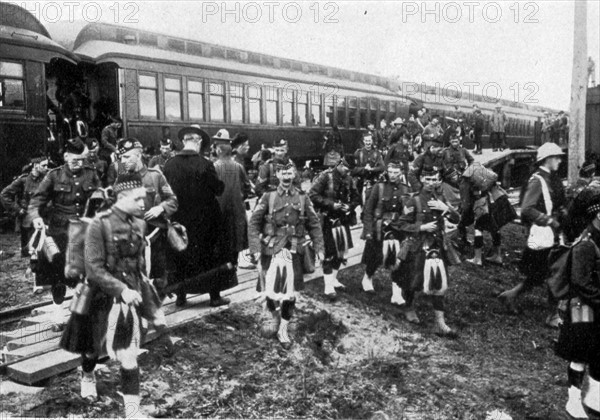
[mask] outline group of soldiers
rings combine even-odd
[[[445,296],[450,284],[448,265],[461,263],[461,253],[470,248],[466,228],[474,223],[474,257],[469,262],[483,266],[483,230],[490,231],[494,243],[486,261],[502,264],[500,228],[516,216],[496,179],[461,146],[461,129],[441,130],[435,115],[424,128],[417,153],[404,120],[396,119],[384,152],[376,146],[378,133],[374,130],[362,133],[362,147],[351,156],[330,156],[329,167],[318,175],[308,191],[303,191],[301,177],[289,154],[286,140],[275,141],[272,156],[261,164],[255,185],[249,180],[244,165],[249,149],[249,137],[242,132],[231,138],[225,128],[212,137],[198,126],[185,127],[178,134],[179,150],[174,151],[174,140],[162,138],[160,154],[150,160],[152,167],[146,166],[141,142],[132,138],[117,140],[109,165],[99,164],[98,141],[76,138],[67,142],[64,157],[65,164],[48,172],[48,161],[43,157],[32,159],[32,169],[1,192],[2,204],[21,218],[23,254],[29,256],[29,238],[38,230],[53,238],[60,252],[49,262],[40,257],[36,287],[50,285],[57,310],[62,304],[67,289],[85,281],[93,290],[90,311],[83,320],[73,315],[64,329],[62,346],[83,356],[81,391],[84,397],[96,397],[94,366],[104,350],[122,364],[122,389],[126,403],[139,408],[139,373],[136,357],[144,322],[151,322],[159,331],[166,328],[161,302],[169,290],[177,290],[177,305],[186,305],[186,293],[209,293],[211,307],[229,304],[219,293],[238,284],[235,271],[240,253],[250,256],[260,273],[257,288],[263,298],[267,316],[261,331],[264,336],[274,336],[285,350],[293,347],[289,327],[306,266],[313,256],[322,263],[325,296],[332,301],[343,286],[337,275],[353,245],[350,228],[357,223],[357,207],[361,207],[364,275],[361,283],[364,293],[375,293],[373,277],[379,267],[389,268],[392,287],[391,304],[399,306],[408,322],[420,323],[414,301],[421,292],[432,301],[435,318],[433,333],[452,339],[458,334],[445,323]],[[85,275],[69,278],[65,268],[71,220],[93,216],[85,235]],[[182,251],[170,248],[168,237],[173,221],[187,228],[188,248]],[[253,191],[258,197],[257,204],[247,219],[245,201]],[[108,191],[98,206],[89,205],[100,191]],[[186,282],[192,286],[170,289],[173,284]],[[226,263],[234,270],[217,270]],[[187,282],[197,277],[201,283]]]

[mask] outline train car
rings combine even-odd
[[[55,115],[57,102],[53,102],[58,86],[72,83],[64,81],[66,76],[76,70],[77,58],[74,54],[52,40],[45,28],[31,13],[13,4],[1,2],[0,7],[0,186],[5,185],[21,172],[22,167],[27,164],[31,156],[38,153],[49,153],[48,138],[56,140],[56,136],[49,134],[49,115]]]
[[[249,134],[251,153],[260,149],[260,145],[284,138],[288,141],[291,157],[297,161],[323,159],[323,135],[333,127],[339,127],[346,152],[351,154],[360,145],[360,130],[370,122],[377,124],[383,119],[390,121],[420,107],[419,102],[400,96],[385,78],[246,51],[109,24],[92,23],[83,28],[75,41],[74,52],[80,59],[92,103],[109,104],[123,118],[125,135],[138,138],[145,146],[157,146],[166,126],[174,136],[180,128],[192,124],[198,124],[212,135],[224,127],[233,135],[241,130]]]
[[[474,103],[478,106],[485,118],[484,134],[482,140],[484,148],[490,147],[489,139],[490,133],[490,120],[496,106],[500,105],[508,118],[508,124],[506,128],[506,142],[508,147],[513,149],[526,148],[530,146],[539,146],[541,142],[541,130],[543,114],[540,110],[522,103],[500,100],[491,102],[480,96],[473,96],[466,98],[464,93],[452,91],[443,91],[430,87],[422,90],[415,96],[411,96],[416,100],[420,100],[429,109],[431,114],[438,114],[442,117],[450,117],[455,118],[464,113],[469,121],[472,116]],[[465,147],[470,148],[474,147],[470,138],[466,137],[464,141]]]

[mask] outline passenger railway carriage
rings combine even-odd
[[[46,30],[29,12],[9,3],[1,3],[0,81],[2,90],[0,100],[0,183],[4,185],[17,174],[31,154],[39,151],[57,154],[61,141],[73,133],[66,121],[80,118],[89,122],[91,135],[99,136],[110,115],[120,115],[124,121],[123,136],[137,137],[145,146],[157,147],[165,127],[169,127],[173,138],[181,127],[197,123],[212,135],[222,128],[227,128],[233,136],[238,130],[247,132],[251,140],[251,153],[257,151],[261,144],[284,138],[289,142],[291,155],[299,164],[304,160],[322,160],[323,135],[334,126],[340,129],[346,153],[352,153],[360,144],[360,130],[372,121],[377,128],[383,118],[389,123],[398,116],[405,118],[425,105],[434,113],[456,116],[455,107],[469,116],[474,102],[458,98],[457,101],[439,100],[440,95],[430,95],[431,87],[408,97],[402,94],[400,83],[383,77],[288,59],[108,24],[95,23],[86,25],[77,36],[67,37],[68,49],[54,42]],[[542,113],[525,105],[500,101],[509,117],[508,144],[513,147],[532,145]],[[485,115],[496,105],[476,98]]]

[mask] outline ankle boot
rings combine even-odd
[[[444,312],[442,311],[434,310],[435,318],[434,333],[440,336],[451,338],[456,338],[458,334],[454,331],[446,324]]]
[[[410,306],[406,306],[404,310],[404,315],[407,321],[414,324],[420,324],[420,320],[417,315],[415,310],[414,307]]]
[[[53,308],[51,314],[51,324],[52,322],[51,331],[58,332],[63,330],[65,326],[66,322],[65,316],[65,312],[62,304],[53,303]]]
[[[493,249],[492,254],[488,257],[485,258],[486,261],[496,264],[502,265],[503,263],[502,255],[501,251],[500,246],[494,246]]]
[[[81,397],[85,399],[88,398],[93,398],[93,399],[97,398],[97,393],[96,380],[94,371],[86,372],[82,371],[81,380],[81,387],[80,391],[81,393]]]
[[[345,288],[345,285],[340,282],[337,277],[338,273],[338,270],[334,270],[333,269],[332,274],[334,280],[333,284],[334,288]]]
[[[281,319],[281,323],[280,323],[278,332],[277,333],[277,337],[281,345],[285,350],[289,350],[291,348],[292,344],[291,340],[288,334],[288,330],[289,320]]]
[[[600,413],[600,382],[588,375],[589,382],[586,391],[583,395],[582,401],[584,408],[592,410],[595,413]]]
[[[336,295],[336,293],[334,285],[335,280],[333,276],[333,274],[324,274],[324,293],[327,297],[334,298]]]
[[[370,293],[374,293],[374,289],[373,285],[372,278],[365,274],[362,280],[362,287],[365,292]]]
[[[406,303],[402,295],[402,290],[398,285],[396,282],[392,282],[392,292],[391,303],[400,306],[405,304]]]
[[[280,312],[277,310],[273,310],[275,311],[270,311],[270,315],[266,317],[261,327],[261,335],[265,338],[270,338],[276,335],[278,331],[280,326],[281,320]]]
[[[481,266],[483,265],[482,260],[482,248],[475,248],[474,251],[474,258],[465,260],[468,262],[476,265]]]

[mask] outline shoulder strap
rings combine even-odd
[[[304,219],[305,213],[306,198],[305,194],[301,194],[303,193],[299,194],[300,202],[300,216],[301,220],[303,217]]]
[[[276,190],[268,193],[269,195],[268,205],[269,207],[268,212],[269,216],[272,216],[274,211],[274,206],[277,192]]]
[[[536,173],[536,174],[532,175],[535,177],[540,181],[542,189],[542,192],[545,204],[546,210],[547,215],[550,216],[552,213],[553,207],[551,198],[549,190],[546,182],[543,177]]]

